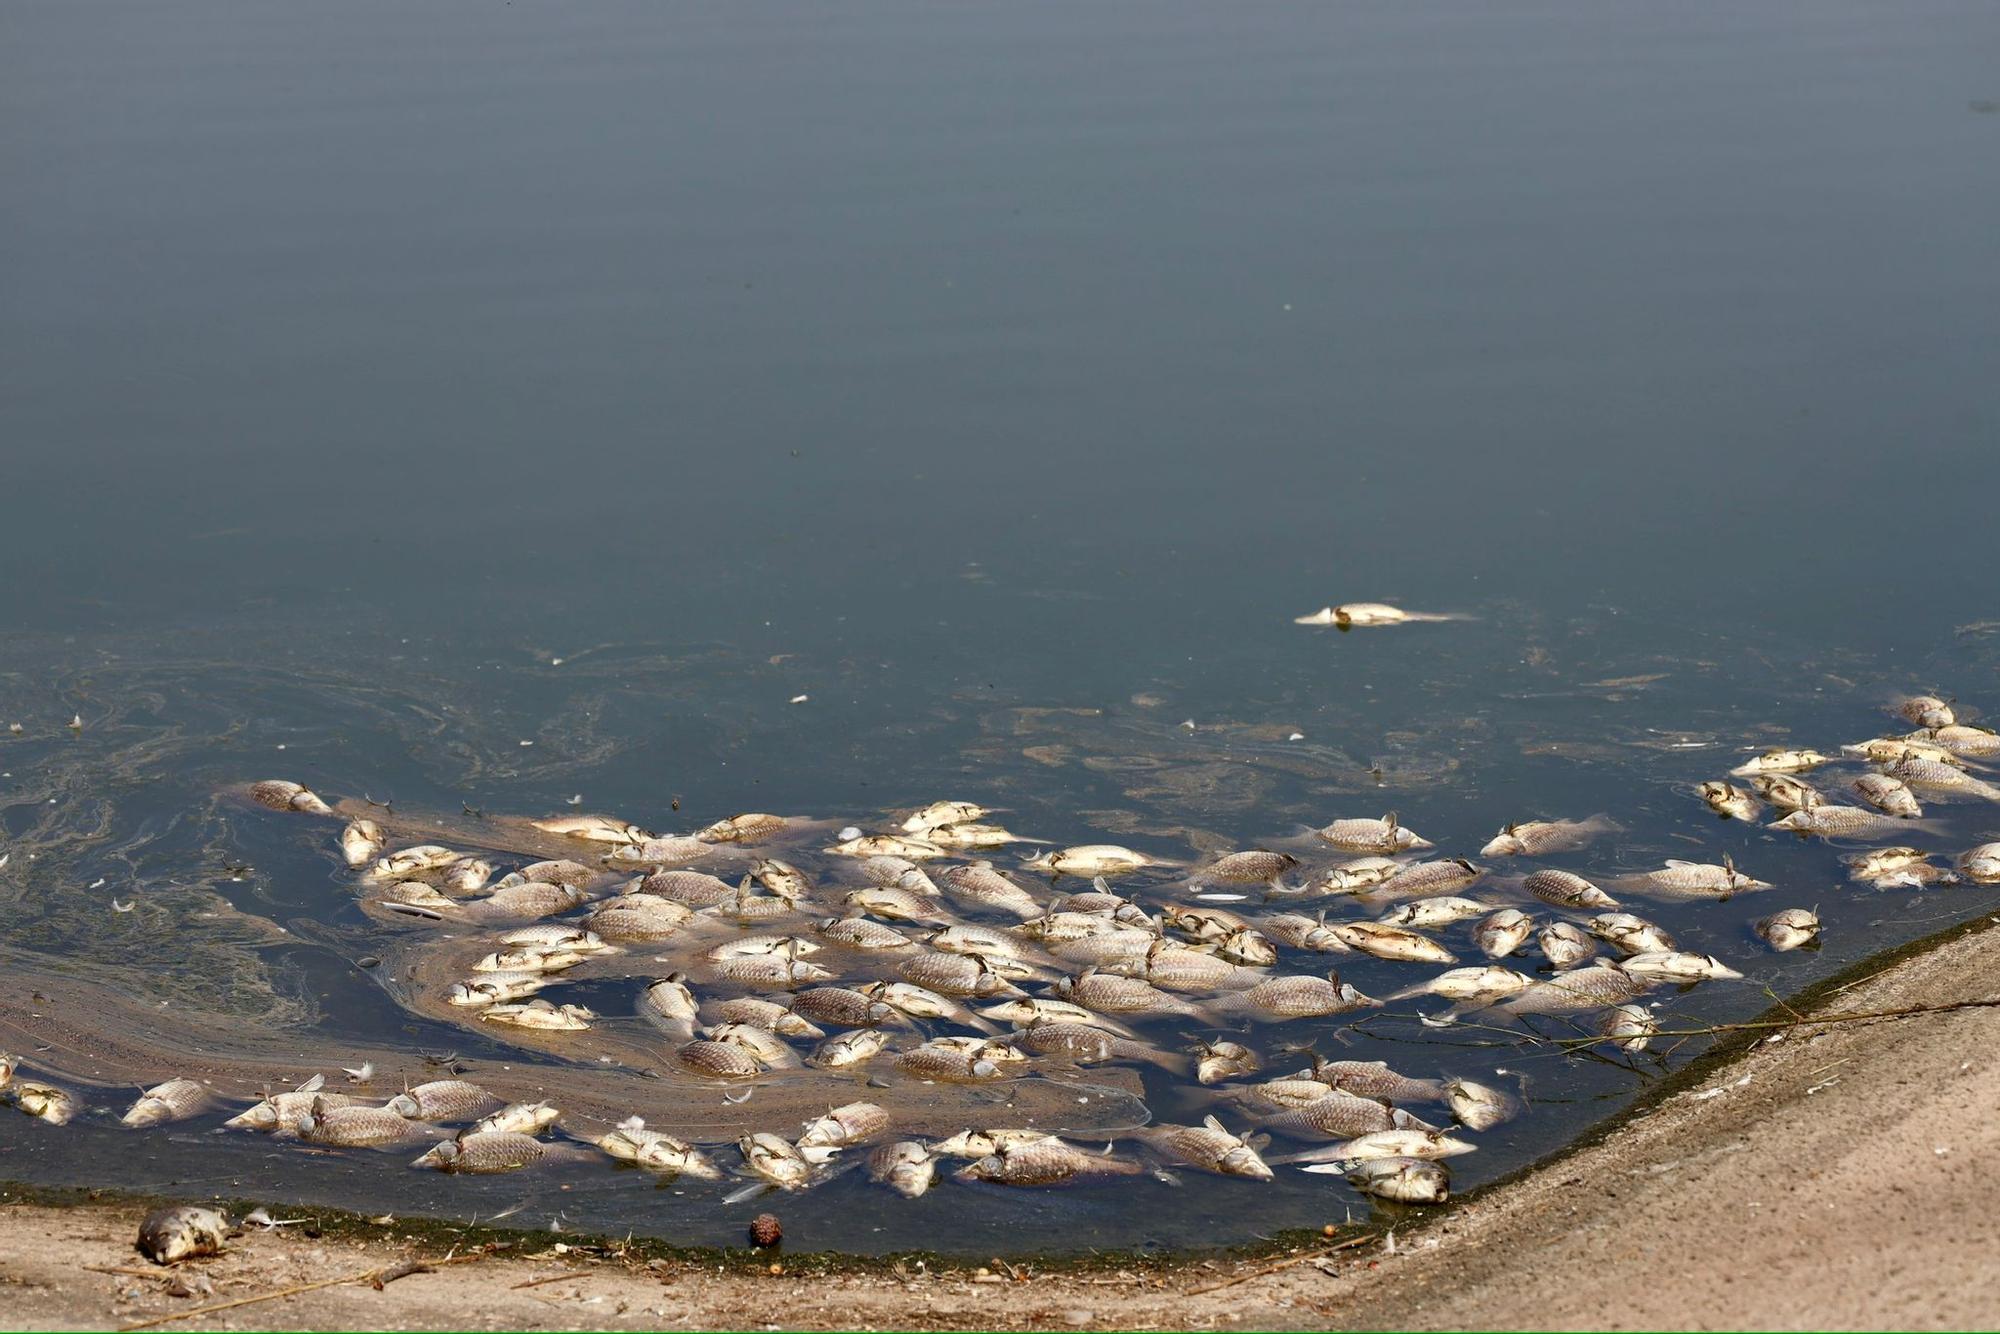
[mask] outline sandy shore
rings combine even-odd
[[[0,1287],[10,1328],[110,1328],[179,1315],[166,1329],[721,1328],[1487,1328],[1921,1328],[1990,1327],[2000,1312],[2000,1213],[1991,1206],[1990,1180],[2000,1163],[2000,1007],[1789,1031],[1728,1061],[1704,1062],[1686,1087],[1583,1147],[1398,1235],[1395,1253],[1360,1228],[1335,1236],[1336,1254],[1042,1273],[1030,1268],[825,1272],[808,1259],[725,1263],[635,1259],[538,1239],[375,1287],[361,1281],[215,1311],[212,1305],[451,1252],[448,1240],[382,1228],[365,1235],[261,1233],[237,1241],[229,1254],[161,1273],[132,1252],[140,1207],[0,1205]],[[1854,1013],[2000,997],[2000,933],[1977,929],[1801,1007],[1806,1014]]]

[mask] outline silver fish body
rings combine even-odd
[[[1315,831],[1319,838],[1334,847],[1355,852],[1387,854],[1432,848],[1436,845],[1401,825],[1393,812],[1375,819],[1353,818],[1335,820]]]
[[[1511,956],[1523,946],[1534,930],[1534,919],[1519,910],[1509,908],[1500,910],[1478,923],[1473,932],[1474,941],[1478,948],[1490,958],[1503,958]]]
[[[1752,931],[1775,951],[1786,952],[1812,944],[1820,938],[1821,924],[1815,913],[1806,909],[1789,909],[1755,920]]]
[[[224,1214],[202,1206],[176,1205],[155,1209],[142,1221],[135,1244],[140,1253],[156,1264],[170,1265],[195,1256],[219,1254],[236,1230]]]
[[[453,1139],[442,1141],[414,1160],[411,1166],[451,1173],[474,1174],[495,1174],[518,1170],[535,1164],[550,1156],[550,1148],[530,1135],[503,1130],[471,1131]]]
[[[1530,874],[1523,883],[1523,889],[1534,897],[1554,906],[1575,910],[1614,908],[1619,906],[1615,899],[1585,878],[1566,871],[1543,869]]]
[[[905,1140],[883,1145],[872,1152],[867,1159],[867,1169],[871,1180],[887,1185],[905,1198],[919,1198],[927,1192],[935,1180],[936,1159],[931,1150],[920,1142]]]
[[[186,1079],[175,1079],[147,1089],[122,1118],[122,1124],[131,1127],[147,1127],[186,1119],[200,1113],[210,1102],[210,1093],[202,1084]]]
[[[1711,810],[1720,816],[1746,822],[1753,822],[1761,811],[1761,805],[1751,793],[1733,784],[1722,781],[1709,781],[1701,784],[1697,790],[1698,794]]]

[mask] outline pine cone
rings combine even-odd
[[[782,1237],[782,1229],[779,1219],[773,1214],[765,1213],[758,1216],[750,1225],[749,1238],[756,1247],[770,1247],[778,1244]]]

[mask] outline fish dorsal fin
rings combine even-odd
[[[1091,882],[1093,891],[1109,895],[1114,893],[1104,876],[1099,875],[1092,878]]]
[[[1697,865],[1697,863],[1679,859],[1667,859],[1665,863],[1666,867],[1671,868],[1687,868]]]
[[[1386,813],[1381,817],[1381,821],[1389,831],[1393,831],[1400,827],[1397,812],[1391,811]]]
[[[1456,858],[1452,860],[1469,873],[1475,873],[1478,869],[1469,859],[1463,858]]]
[[[315,1092],[324,1087],[326,1081],[324,1075],[317,1073],[296,1087],[295,1092],[306,1093]]]
[[[1225,1127],[1214,1114],[1205,1115],[1203,1122],[1204,1126],[1218,1133],[1228,1134]]]

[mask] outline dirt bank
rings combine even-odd
[[[2000,1310],[2000,1223],[1989,1188],[2000,1154],[2000,1009],[1991,1008],[1785,1032],[1580,1150],[1439,1215],[1429,1227],[1399,1235],[1396,1254],[1356,1228],[1332,1257],[1054,1272],[818,1272],[808,1260],[768,1269],[557,1249],[552,1237],[400,1279],[379,1290],[359,1282],[212,1312],[164,1328],[1027,1328],[1938,1327],[1989,1327]],[[142,1210],[130,1205],[0,1205],[0,1287],[10,1328],[99,1328],[130,1324],[451,1251],[448,1239],[385,1227],[360,1236],[257,1233],[224,1255],[160,1277],[129,1248]],[[1999,997],[2000,932],[1972,932],[1817,1000],[1807,1013],[1858,1012]]]

